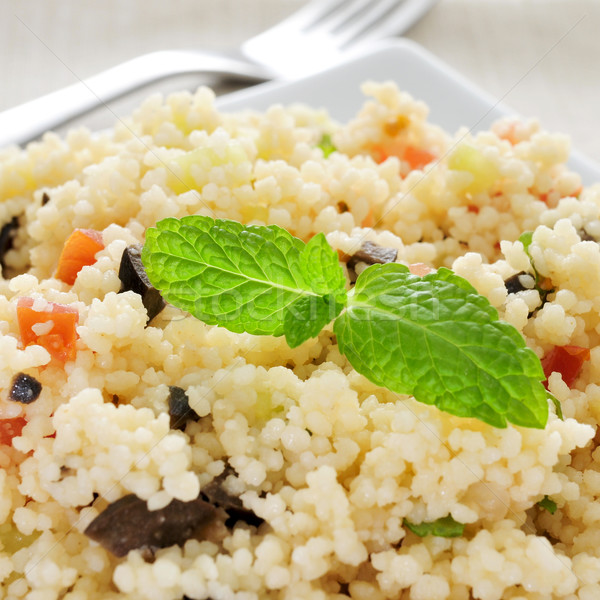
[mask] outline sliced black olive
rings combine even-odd
[[[32,376],[20,372],[13,377],[9,394],[9,399],[13,401],[19,402],[24,404],[28,404],[36,400],[40,395],[42,388],[42,384]]]
[[[352,256],[348,262],[348,267],[352,268],[359,262],[363,262],[369,265],[391,263],[396,261],[398,251],[393,248],[384,247],[369,241],[365,241],[357,252]]]
[[[584,229],[582,229],[578,231],[578,235],[579,235],[581,241],[592,241],[596,242],[597,240],[592,236]]]
[[[534,289],[536,284],[534,276],[523,271],[512,276],[505,280],[505,286],[509,294]]]
[[[230,527],[238,521],[242,521],[250,525],[257,527],[265,521],[256,515],[253,511],[245,508],[240,498],[229,493],[224,486],[224,481],[233,471],[229,466],[222,474],[215,478],[209,483],[202,487],[201,494],[210,504],[217,506],[225,510],[229,517],[225,524]]]
[[[169,386],[168,407],[169,405],[170,425],[171,429],[185,430],[185,426],[189,420],[198,421],[199,417],[189,406],[189,399],[185,391],[181,388],[177,386]]]
[[[148,278],[141,260],[142,243],[137,245],[128,246],[123,253],[119,270],[119,278],[122,284],[119,292],[132,291],[141,296],[143,304],[146,309],[148,316],[148,323],[165,307],[166,303],[158,290],[152,286]]]
[[[19,226],[19,221],[17,216],[13,216],[11,220],[0,228],[0,265],[3,271],[5,267],[4,256],[13,246],[13,241]]]
[[[111,504],[89,524],[85,531],[86,535],[117,557],[125,556],[130,550],[148,548],[163,548],[175,545],[182,545],[188,540],[200,534],[203,528],[217,518],[218,514],[215,508],[200,498],[189,502],[184,502],[175,499],[162,509],[150,511],[146,503],[134,494],[130,494]]]

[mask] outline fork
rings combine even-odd
[[[44,132],[62,125],[94,109],[147,85],[172,76],[194,73],[216,75],[225,79],[254,83],[272,79],[291,80],[328,68],[342,61],[345,54],[352,49],[367,47],[369,42],[397,33],[403,33],[434,5],[437,0],[312,0],[285,20],[243,43],[239,50],[221,55],[198,51],[175,50],[154,52],[142,55],[74,84],[0,113],[0,147],[12,144],[24,144],[38,137]]]

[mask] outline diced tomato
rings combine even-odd
[[[570,387],[578,377],[584,362],[590,359],[590,349],[572,345],[554,347],[541,361],[546,379],[554,372],[559,372],[566,385]]]
[[[18,299],[17,308],[17,316],[21,338],[24,346],[35,344],[41,345],[56,359],[62,362],[74,359],[76,351],[75,345],[77,339],[76,326],[78,322],[79,313],[74,307],[50,302],[40,311],[33,309],[34,299],[27,297],[23,297]],[[44,325],[51,322],[49,326]]]
[[[13,438],[21,435],[21,432],[27,421],[22,417],[16,417],[18,418],[4,419],[0,420],[0,445],[11,445]]]
[[[376,163],[381,163],[391,156],[395,156],[408,163],[411,170],[419,169],[435,160],[436,156],[430,152],[411,145],[404,144],[398,141],[375,145],[371,148],[371,153]]]
[[[422,277],[430,273],[435,270],[424,263],[413,263],[408,266],[410,272],[415,275]]]
[[[78,273],[83,267],[94,264],[96,260],[95,257],[96,253],[104,248],[101,232],[91,229],[75,229],[66,241],[60,256],[56,273],[56,277],[61,280],[70,285],[74,283]]]

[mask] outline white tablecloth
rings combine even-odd
[[[525,116],[537,116],[546,128],[570,134],[575,147],[600,163],[599,107],[600,102],[600,0],[440,0],[439,4],[405,35],[421,44],[471,80]],[[0,110],[68,84],[141,53],[168,48],[201,48],[219,50],[230,49],[299,8],[306,0],[180,0],[169,2],[152,0],[0,0]],[[181,87],[194,87],[203,80],[187,77],[163,84],[160,88],[166,91]],[[114,118],[107,111],[85,118],[90,127],[106,126]],[[129,100],[117,102],[112,108],[119,114],[126,111],[145,95],[141,94]],[[222,93],[232,88],[217,85],[216,90]]]

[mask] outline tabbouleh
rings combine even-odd
[[[301,106],[274,106],[263,113],[219,114],[209,89],[148,99],[131,117],[106,134],[74,129],[63,139],[51,134],[25,148],[0,150],[0,244],[3,276],[0,281],[0,593],[6,599],[58,600],[135,599],[411,600],[590,599],[600,598],[600,452],[595,434],[600,415],[600,186],[582,189],[579,176],[567,169],[568,138],[543,131],[536,121],[502,120],[485,133],[447,133],[427,122],[427,108],[391,84],[368,83],[363,90],[371,98],[348,124],[335,123],[325,112]],[[564,421],[551,412],[546,429],[494,428],[476,420],[455,417],[377,387],[353,371],[338,349],[331,327],[292,351],[282,338],[259,338],[205,325],[167,304],[149,320],[141,290],[122,285],[119,273],[124,252],[144,242],[144,231],[164,217],[202,214],[256,224],[277,224],[305,241],[319,231],[338,250],[349,279],[365,268],[365,247],[381,248],[406,265],[448,266],[471,282],[525,338],[547,369],[549,389],[561,403]],[[461,536],[418,536],[407,526],[449,518],[465,527]],[[88,258],[75,266],[73,285],[55,276],[74,248],[88,248]],[[518,239],[525,230],[534,232],[528,249]]]

